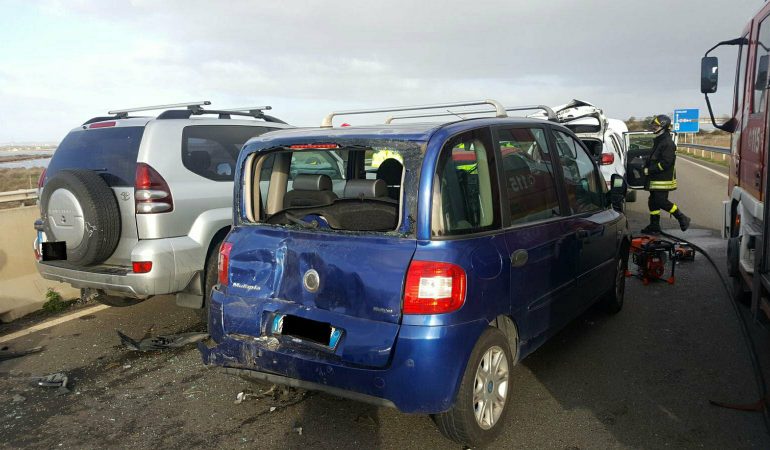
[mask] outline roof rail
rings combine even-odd
[[[394,120],[417,118],[421,118],[445,116],[457,116],[462,117],[461,114],[475,114],[496,113],[496,110],[474,110],[472,111],[463,111],[455,112],[449,111],[438,113],[432,113],[409,115],[391,116],[386,119],[385,123],[390,124]],[[505,111],[543,110],[546,114],[549,121],[557,121],[556,115],[550,107],[543,105],[530,105],[528,106],[517,106],[504,108]]]
[[[108,114],[115,115],[115,118],[126,118],[129,113],[133,112],[166,109],[185,107],[192,111],[201,110],[203,105],[210,105],[211,101],[199,101],[193,102],[149,106],[107,111]]]
[[[256,107],[251,107],[211,110],[198,107],[193,109],[189,108],[186,110],[166,110],[157,117],[158,120],[171,119],[187,119],[194,115],[213,114],[218,115],[220,119],[230,119],[233,115],[238,116],[251,117],[269,122],[287,124],[283,120],[264,114],[263,110],[271,110],[272,106],[260,106]]]
[[[402,111],[413,111],[431,109],[485,105],[492,105],[495,109],[496,117],[508,117],[502,104],[494,100],[488,99],[486,100],[480,100],[472,101],[437,104],[379,108],[362,110],[352,110],[333,112],[324,117],[321,127],[329,128],[333,126],[332,121],[335,116],[346,115],[352,115],[376,113],[382,113]]]

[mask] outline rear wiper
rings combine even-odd
[[[284,212],[285,215],[291,222],[301,226],[301,227],[309,229],[316,229],[319,225],[317,221],[308,222],[301,219],[288,212]]]

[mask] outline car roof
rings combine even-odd
[[[485,126],[502,125],[541,125],[545,123],[558,124],[539,119],[516,117],[509,117],[505,118],[475,118],[443,122],[427,122],[336,127],[298,128],[273,131],[250,139],[246,145],[268,142],[275,142],[278,146],[282,143],[310,140],[361,139],[395,139],[399,140],[425,142],[438,130],[445,129],[453,134]]]

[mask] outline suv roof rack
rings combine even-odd
[[[157,119],[161,120],[168,119],[187,119],[194,115],[213,114],[218,115],[220,119],[230,119],[233,115],[238,116],[251,117],[269,122],[287,124],[282,120],[277,118],[263,113],[264,110],[271,110],[272,106],[257,106],[255,107],[248,107],[227,109],[209,110],[201,107],[189,108],[186,110],[168,110],[160,114]]]
[[[384,123],[389,124],[394,120],[417,118],[421,118],[445,116],[457,116],[461,117],[462,114],[475,114],[496,113],[496,110],[483,110],[463,111],[455,112],[446,110],[446,112],[409,115],[389,116]],[[517,106],[504,108],[505,111],[516,111],[539,110],[543,110],[546,114],[549,121],[557,121],[557,117],[554,111],[550,107],[543,105],[529,105],[525,106]]]
[[[321,127],[331,128],[333,126],[332,121],[335,116],[344,115],[354,115],[376,113],[382,113],[402,111],[412,111],[445,108],[486,105],[492,105],[495,109],[496,117],[508,117],[505,109],[501,103],[495,100],[489,99],[485,100],[481,100],[449,103],[410,106],[392,107],[358,110],[352,110],[333,112],[324,117]]]
[[[108,114],[115,115],[115,119],[127,118],[130,112],[146,111],[184,107],[191,111],[202,110],[202,106],[211,104],[211,101],[199,101],[195,102],[190,102],[173,104],[159,105],[132,108],[108,111]]]

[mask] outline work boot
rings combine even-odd
[[[686,231],[689,227],[691,220],[688,216],[684,215],[680,210],[678,210],[673,213],[674,218],[679,222],[680,228],[682,231]]]
[[[660,214],[650,214],[650,223],[646,228],[641,229],[641,233],[646,234],[657,234],[661,233],[660,220]]]

